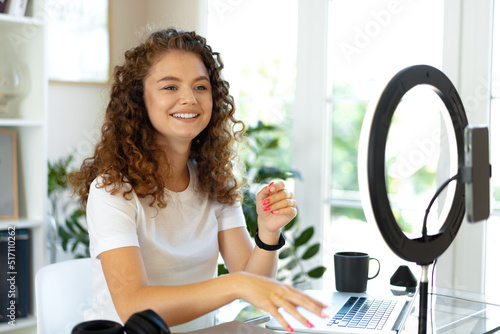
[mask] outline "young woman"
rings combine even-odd
[[[181,327],[174,327],[173,331],[192,330],[213,325],[212,311],[236,299],[243,299],[276,317],[286,327],[292,330],[277,311],[281,306],[308,326],[314,326],[295,310],[299,305],[321,316],[323,305],[292,288],[272,279],[276,272],[277,252],[284,242],[280,229],[296,216],[295,199],[283,182],[270,183],[257,194],[258,230],[254,247],[248,234],[241,208],[240,186],[233,172],[238,138],[244,130],[243,124],[234,118],[234,104],[228,90],[229,84],[221,78],[222,63],[218,53],[214,52],[204,39],[194,33],[168,29],[152,33],[145,42],[126,52],[124,64],[115,68],[113,85],[100,140],[92,157],[85,160],[79,172],[73,175],[71,181],[86,210],[90,237],[90,250],[93,261],[93,307],[85,313],[88,319],[108,319],[124,323],[134,312],[152,308],[171,326],[186,324]],[[220,253],[230,274],[216,278],[217,262]]]

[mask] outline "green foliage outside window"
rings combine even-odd
[[[341,101],[333,105],[332,118],[332,188],[338,190],[359,191],[357,171],[357,150],[361,128],[365,112],[367,107],[367,103],[355,101]]]
[[[354,89],[346,85],[335,86],[332,110],[332,137],[331,148],[332,160],[331,189],[336,193],[345,191],[354,192],[359,192],[357,165],[359,140],[363,121],[368,105],[368,101],[358,98]],[[436,180],[435,171],[425,165],[409,178],[402,181],[410,183],[415,196],[435,187]],[[334,204],[331,210],[332,217],[346,217],[357,220],[366,221],[364,214],[361,208],[342,207]],[[408,220],[396,203],[391,201],[395,217],[403,231],[412,233],[416,222],[412,220]],[[387,177],[387,185],[389,194],[397,195],[400,181]],[[395,161],[388,159],[386,163],[387,168]],[[416,209],[425,212],[425,207]]]

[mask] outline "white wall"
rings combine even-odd
[[[49,93],[48,104],[49,114],[48,159],[52,161],[73,152],[79,162],[93,152],[93,146],[99,135],[104,111],[108,101],[108,85],[102,84],[58,83],[49,83]],[[146,32],[145,27],[162,28],[173,26],[187,30],[195,30],[202,35],[206,33],[206,0],[186,0],[182,1],[168,0],[147,0],[143,1],[127,0],[110,0],[110,49],[112,66],[121,62],[124,51],[137,44]]]

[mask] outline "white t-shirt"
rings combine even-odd
[[[195,192],[197,180],[195,169],[191,160],[188,164],[190,179],[188,189],[178,193],[166,190],[169,199],[166,209],[156,209],[149,206],[151,197],[140,198],[132,191],[130,200],[124,199],[122,190],[113,196],[103,188],[97,188],[96,184],[100,179],[94,180],[91,186],[87,204],[87,220],[90,238],[90,252],[92,260],[92,298],[93,306],[85,312],[85,320],[105,319],[122,323],[114,307],[104,276],[99,258],[99,254],[105,251],[126,246],[139,246],[144,261],[149,285],[166,285],[173,286],[205,281],[216,277],[217,263],[219,253],[218,242],[218,231],[246,226],[240,203],[232,205],[224,205],[209,199],[207,193]],[[214,325],[214,314],[210,313],[183,325],[172,327],[174,331],[189,331]]]

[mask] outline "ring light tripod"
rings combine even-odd
[[[359,160],[358,158],[360,191],[363,196],[370,196],[363,199],[363,208],[367,219],[375,220],[382,235],[391,250],[400,257],[410,262],[414,262],[422,267],[422,277],[420,283],[420,300],[419,333],[425,333],[427,312],[428,268],[449,246],[457,234],[465,214],[465,187],[458,177],[452,204],[447,217],[437,234],[428,236],[424,228],[421,238],[410,239],[401,230],[392,212],[387,193],[385,169],[385,150],[389,129],[393,115],[400,101],[408,91],[418,85],[427,84],[439,97],[446,107],[453,124],[458,155],[458,166],[464,166],[464,131],[468,123],[463,105],[455,88],[445,74],[433,67],[425,65],[416,65],[404,69],[397,73],[389,82],[382,93],[372,114],[367,113],[364,120],[360,143]]]

